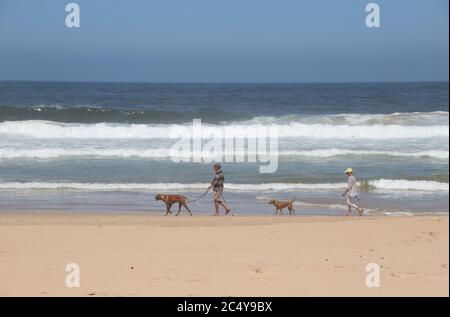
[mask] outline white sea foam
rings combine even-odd
[[[24,190],[31,189],[56,190],[75,190],[98,191],[141,191],[164,190],[193,190],[204,189],[210,184],[193,183],[189,184],[173,183],[88,183],[66,182],[0,182],[0,189],[20,189]]]
[[[24,158],[51,159],[69,157],[91,157],[108,158],[112,157],[123,158],[135,158],[166,159],[171,157],[170,149],[166,148],[141,149],[137,148],[81,148],[77,149],[71,148],[52,148],[30,149],[0,148],[0,159],[17,159]],[[325,149],[298,151],[290,151],[280,150],[277,154],[281,157],[295,157],[326,158],[349,155],[356,156],[360,155],[371,156],[376,156],[411,157],[426,158],[449,159],[449,151],[437,151],[432,150],[428,151],[408,152],[386,151],[353,150],[349,149],[335,149]],[[223,155],[253,155],[258,153],[248,152],[230,152],[224,151]],[[214,157],[214,153],[206,151],[202,153],[194,153],[197,156],[201,156],[205,158],[210,158]],[[188,158],[192,153],[185,153]]]
[[[306,151],[280,151],[278,155],[285,156],[297,156],[314,157],[325,158],[337,156],[341,156],[350,155],[354,156],[359,155],[373,155],[382,156],[405,157],[425,157],[443,159],[449,159],[449,151],[430,150],[428,151],[406,152],[394,151],[382,151],[360,150],[342,149],[334,148],[332,149],[322,149]]]
[[[119,124],[107,123],[85,124],[63,123],[34,120],[26,121],[8,121],[0,123],[0,136],[18,136],[30,138],[59,139],[150,139],[159,138],[166,139],[174,129],[182,127],[191,127],[191,125]],[[449,125],[412,126],[408,125],[384,125],[380,124],[372,125],[327,124],[318,123],[310,124],[292,122],[283,124],[273,124],[278,130],[279,137],[289,137],[323,139],[382,139],[397,139],[449,137]],[[248,129],[261,127],[261,123],[246,124],[236,123],[231,125],[239,137],[239,132]],[[203,135],[215,135],[218,128],[224,128],[224,125],[202,125],[202,131]]]
[[[377,180],[368,181],[369,185],[379,189],[388,190],[407,190],[430,191],[449,191],[449,184],[435,181],[415,180],[391,179],[381,179]]]
[[[115,157],[130,158],[134,157],[139,158],[167,158],[171,155],[169,149],[132,149],[125,148],[111,149],[88,149],[53,148],[37,149],[28,149],[30,150],[22,149],[6,148],[4,149],[0,149],[0,158],[6,159],[19,158],[53,159],[55,158],[74,157]]]
[[[406,217],[414,216],[414,213],[405,211],[385,211],[381,213],[387,216]],[[426,213],[429,214],[434,214],[432,213]]]
[[[97,191],[154,191],[159,190],[163,191],[174,190],[179,190],[194,191],[203,190],[210,184],[202,183],[191,183],[187,184],[179,183],[83,183],[61,182],[0,182],[0,189],[36,189],[57,190],[57,189]],[[346,183],[274,183],[252,184],[246,184],[226,183],[226,189],[233,192],[284,191],[293,191],[312,190],[331,191],[340,190],[346,187]],[[433,181],[420,181],[379,179],[366,182],[372,187],[376,189],[396,191],[397,190],[403,191],[407,190],[416,191],[444,192],[449,190],[449,184]]]
[[[402,113],[380,114],[344,114],[322,115],[286,115],[278,117],[273,117],[269,116],[263,117],[257,117],[244,122],[248,124],[268,124],[272,123],[277,124],[296,123],[313,124],[336,125],[391,125],[414,126],[447,125],[449,124],[449,112],[439,111],[434,112],[416,112]]]

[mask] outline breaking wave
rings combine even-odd
[[[153,139],[157,138],[165,139],[172,135],[176,138],[189,132],[192,126],[175,124],[171,125],[153,124],[122,124],[104,123],[86,124],[64,123],[45,121],[35,121],[8,121],[0,123],[0,136],[15,136],[31,138],[54,139]],[[449,137],[449,125],[416,126],[412,125],[377,125],[321,124],[317,123],[311,124],[293,122],[282,124],[269,124],[277,129],[279,138],[287,138],[338,139],[346,140],[359,139],[371,139],[375,140],[398,139]],[[246,124],[234,123],[230,125],[202,125],[202,135],[216,135],[224,132],[225,127],[233,128],[237,136],[247,135],[246,132],[263,127],[268,127],[260,123]]]
[[[61,190],[75,190],[98,191],[154,191],[158,190],[163,191],[178,190],[193,191],[204,190],[210,184],[204,183],[191,183],[187,184],[179,183],[87,183],[65,182],[0,182],[0,189],[20,189]],[[327,190],[331,191],[340,190],[346,187],[346,183],[278,183],[246,184],[228,183],[225,188],[229,191],[241,192],[276,191]],[[378,179],[365,182],[370,188],[385,190],[398,190],[402,191],[409,190],[413,191],[448,192],[450,184],[433,181],[426,181],[395,179]]]
[[[87,157],[110,158],[137,158],[160,159],[167,159],[173,157],[169,148],[142,149],[138,148],[83,148],[79,149],[69,148],[54,148],[32,149],[0,148],[0,159],[18,159],[22,158],[37,159],[52,159],[70,157]],[[319,149],[317,150],[294,151],[292,150],[280,150],[277,154],[281,157],[298,157],[321,158],[327,158],[351,155],[354,156],[372,156],[403,157],[429,158],[445,160],[449,158],[449,151],[443,151],[435,150],[412,152],[384,151],[357,150],[345,149]],[[185,157],[190,157],[195,154],[196,157],[209,158],[213,158],[215,154],[211,152],[204,152],[200,153],[186,153]],[[249,154],[253,155],[258,153],[227,152],[225,150],[222,155],[236,155]],[[183,157],[182,153],[176,157]]]

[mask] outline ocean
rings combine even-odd
[[[0,82],[0,212],[57,212],[162,213],[165,207],[153,199],[156,193],[182,193],[192,199],[201,196],[214,175],[211,162],[174,162],[169,152],[175,140],[169,136],[172,129],[190,127],[194,119],[201,119],[204,127],[211,130],[227,127],[243,128],[269,126],[276,127],[278,132],[278,169],[273,173],[260,173],[258,162],[226,162],[222,164],[226,179],[224,196],[236,215],[272,215],[275,209],[267,203],[271,199],[296,199],[296,215],[344,215],[347,209],[341,196],[346,184],[345,168],[352,167],[359,182],[360,204],[369,214],[412,215],[449,212],[449,82],[403,83],[305,84],[172,84],[33,82]],[[191,204],[194,214],[213,213],[211,195]]]

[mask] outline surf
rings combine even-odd
[[[43,148],[37,149],[27,148],[0,148],[0,159],[39,159],[78,158],[119,158],[164,159],[168,159],[172,158],[173,154],[169,148],[128,148],[124,147],[120,148],[99,148],[98,146],[94,148]],[[330,149],[304,150],[279,150],[277,155],[281,158],[322,158],[345,157],[349,156],[386,157],[413,158],[425,158],[441,160],[449,160],[449,151],[434,150],[411,152],[358,150],[346,149],[332,148]],[[223,151],[223,156],[232,155],[256,155],[256,152],[231,152]],[[193,153],[204,158],[214,158],[215,154],[204,150],[203,152]],[[179,155],[177,158],[186,158]]]
[[[84,124],[64,123],[49,121],[30,120],[32,121],[8,121],[0,123],[0,137],[16,137],[46,139],[168,139],[173,129],[190,127],[189,125],[165,124],[126,124],[106,123]],[[385,125],[347,125],[290,123],[288,124],[269,124],[277,128],[279,137],[286,138],[337,139],[335,140],[358,139],[384,140],[391,139],[420,139],[440,137],[449,138],[449,125],[419,126]],[[216,125],[204,124],[201,132],[206,135],[213,135],[217,130],[227,127],[227,125]],[[262,124],[234,124],[229,125],[236,130],[259,129],[267,126]]]
[[[4,181],[0,183],[0,189],[20,190],[69,190],[92,191],[155,191],[159,190],[168,191],[174,190],[183,191],[203,191],[208,187],[209,183],[92,183],[70,182],[41,182],[37,181],[25,182],[6,182]],[[254,184],[226,183],[226,190],[233,192],[263,192],[306,191],[340,191],[346,187],[346,183],[264,183]],[[362,189],[366,188],[376,190],[401,191],[440,192],[449,192],[449,184],[435,181],[394,179],[378,179],[360,182],[359,185]]]

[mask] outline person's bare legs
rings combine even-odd
[[[353,208],[358,211],[359,214],[361,215],[363,211],[363,209],[359,207],[351,201],[351,197],[349,196],[347,196],[346,202],[348,206],[348,212],[346,216],[349,217],[353,216],[352,215],[352,208]]]
[[[352,217],[352,207],[348,206],[348,211],[346,215],[346,217]]]
[[[225,211],[225,215],[229,215],[228,214],[230,211],[231,210],[227,204],[221,201],[219,201],[218,204],[223,207]]]
[[[219,210],[220,206],[224,208],[225,212],[225,215],[228,215],[231,210],[227,204],[223,201],[222,202],[223,197],[221,193],[222,192],[214,192],[213,201],[214,201],[215,213],[216,216],[219,216],[220,212]]]
[[[224,208],[226,216],[230,211],[231,209],[224,203],[221,201],[214,201],[215,211],[215,215],[218,216],[220,215],[220,211],[219,210],[220,206]]]
[[[219,210],[219,203],[215,200],[214,199],[215,214],[215,216],[219,216],[220,215]]]

